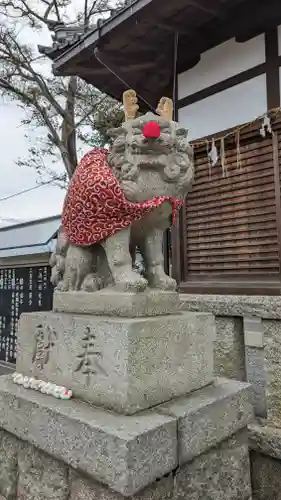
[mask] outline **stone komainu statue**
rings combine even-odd
[[[59,232],[56,250],[51,257],[50,264],[52,268],[52,283],[61,291],[82,290],[92,292],[107,286],[112,286],[121,291],[132,290],[139,291],[147,287],[174,290],[177,283],[164,273],[162,247],[163,233],[174,221],[178,210],[193,182],[194,172],[192,149],[187,140],[187,131],[172,120],[173,104],[169,98],[162,98],[159,102],[156,115],[150,112],[142,116],[136,117],[138,109],[136,94],[132,89],[123,94],[125,120],[121,127],[108,131],[114,139],[110,152],[104,149],[95,149],[85,155],[78,166],[70,183],[64,204],[62,219],[62,226]],[[133,269],[130,250],[137,247],[142,255],[145,269],[144,276]]]

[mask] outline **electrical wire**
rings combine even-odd
[[[130,85],[120,76],[117,73],[117,72],[104,61],[102,60],[98,46],[94,48],[96,49],[90,49],[90,50],[94,55],[98,62],[102,65],[112,74],[127,88],[130,89]],[[141,100],[150,108],[152,112],[156,113],[156,111],[154,107],[150,105],[150,103],[145,100],[140,93],[136,93],[137,97]]]
[[[53,180],[51,180],[41,184],[33,186],[33,187],[14,193],[5,197],[0,198],[0,202],[4,202],[5,201],[21,195],[39,188],[46,185],[53,183]]]

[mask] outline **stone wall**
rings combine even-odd
[[[223,376],[237,380],[244,381],[246,380],[245,364],[245,355],[243,337],[243,320],[239,317],[234,317],[216,316],[215,320],[216,324],[216,339],[214,345],[214,366],[215,374],[219,376]]]
[[[262,297],[248,296],[206,295],[181,295],[183,310],[209,312],[215,314],[217,330],[214,357],[214,367],[216,375],[230,378],[251,383],[254,391],[254,405],[256,417],[267,418],[270,425],[281,427],[281,297],[260,296]]]
[[[216,319],[217,333],[215,345],[214,362],[215,374],[251,383],[253,388],[253,399],[256,418],[256,424],[250,427],[250,451],[253,500],[281,500],[281,330],[281,297],[260,296],[262,297],[215,295],[182,295],[182,308],[188,310],[214,313]]]

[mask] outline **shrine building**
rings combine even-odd
[[[172,235],[172,271],[184,293],[242,294],[253,295],[279,295],[281,288],[281,236],[280,168],[281,128],[280,100],[281,52],[281,0],[183,0],[136,0],[127,2],[125,7],[113,12],[108,20],[100,20],[86,33],[79,29],[56,24],[53,48],[40,47],[53,61],[53,72],[59,76],[76,75],[109,95],[119,100],[127,87],[137,91],[143,111],[155,107],[161,96],[173,97],[175,105],[175,119],[189,130],[189,136],[194,147],[195,169],[195,184]]]

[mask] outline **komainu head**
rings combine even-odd
[[[188,132],[173,120],[173,102],[168,98],[162,97],[156,109],[156,114],[149,112],[144,115],[138,116],[138,105],[135,91],[129,90],[123,94],[123,100],[125,115],[125,120],[121,127],[109,131],[110,135],[115,138],[108,159],[109,165],[118,179],[128,199],[132,201],[141,201],[149,199],[154,196],[166,195],[180,197],[184,197],[191,186],[194,178],[193,152],[187,138]]]

